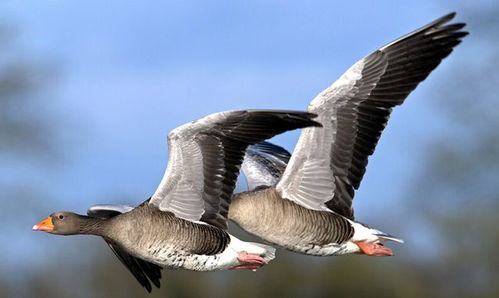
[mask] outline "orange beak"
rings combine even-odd
[[[33,226],[33,230],[38,231],[44,231],[49,232],[53,231],[54,227],[52,220],[53,219],[49,216],[44,220],[37,224]]]

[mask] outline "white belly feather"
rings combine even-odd
[[[215,255],[203,255],[188,253],[184,251],[176,249],[171,246],[165,246],[160,249],[150,249],[145,253],[140,255],[140,257],[150,262],[172,269],[183,269],[199,271],[210,271],[227,269],[244,264],[238,260],[238,253],[245,251],[250,254],[258,255],[262,257],[268,262],[275,258],[275,249],[269,246],[260,243],[244,242],[229,234],[230,238],[229,244],[223,252]]]

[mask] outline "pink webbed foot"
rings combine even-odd
[[[243,251],[238,253],[238,258],[237,256],[238,261],[242,262],[243,264],[232,267],[231,269],[249,269],[253,271],[255,271],[262,266],[267,264],[267,260],[266,262],[264,258],[260,257],[262,256],[250,254],[245,251]]]
[[[354,243],[359,247],[361,251],[360,253],[362,253],[371,256],[392,256],[394,255],[393,251],[389,248],[384,246],[380,243],[369,243],[361,241],[357,242]]]

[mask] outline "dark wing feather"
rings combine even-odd
[[[230,200],[244,155],[247,146],[259,142],[288,130],[311,126],[321,126],[313,120],[316,115],[305,112],[265,110],[243,110],[217,113],[179,127],[172,131],[169,135],[169,164],[163,179],[151,200],[151,204],[158,206],[160,210],[172,212],[178,217],[193,221],[201,220],[223,229],[227,229],[227,216]]]
[[[214,135],[218,135],[221,143],[223,162],[219,164],[218,170],[223,167],[222,185],[217,185],[217,188],[212,188],[209,190],[219,195],[205,198],[205,205],[206,211],[202,216],[201,220],[216,226],[227,229],[227,217],[230,201],[244,156],[246,148],[250,145],[264,140],[286,131],[309,126],[318,126],[319,124],[311,120],[315,115],[302,112],[254,110],[244,111],[229,121],[220,124],[215,127],[213,131]],[[220,157],[212,158],[210,156],[209,160],[220,160]],[[209,167],[206,172],[213,171]]]
[[[455,47],[468,32],[460,31],[465,25],[461,23],[445,25],[456,14],[449,14],[421,28],[406,35],[383,47],[356,63],[331,86],[322,92],[311,102],[308,111],[319,114],[317,120],[325,126],[322,131],[312,128],[304,130],[282,179],[276,187],[282,196],[310,209],[323,210],[330,210],[353,220],[352,202],[355,190],[359,187],[367,166],[368,158],[372,154],[394,106],[402,104],[408,94],[436,68],[443,58],[449,55]]]
[[[162,267],[152,263],[146,261],[139,258],[134,257],[121,248],[117,245],[112,244],[107,239],[106,242],[114,253],[122,263],[132,274],[143,287],[150,293],[152,290],[151,282],[158,288],[160,288],[161,273]]]
[[[402,104],[411,91],[433,71],[440,63],[446,57],[452,52],[453,48],[461,42],[461,38],[467,36],[468,32],[458,31],[466,25],[461,23],[444,25],[456,15],[452,13],[437,20],[393,42],[379,50],[386,55],[386,68],[367,98],[362,100],[357,107],[347,107],[356,114],[356,119],[346,119],[339,117],[337,122],[354,128],[347,136],[354,139],[352,153],[346,155],[350,162],[347,167],[342,167],[342,170],[347,169],[347,175],[335,175],[336,190],[334,196],[326,205],[332,210],[353,220],[353,210],[351,205],[354,195],[354,189],[358,189],[366,169],[369,156],[373,154],[377,143],[383,130],[386,125],[393,107]],[[341,141],[334,145],[335,149],[341,147]],[[344,111],[339,110],[338,116]]]

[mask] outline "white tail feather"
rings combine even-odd
[[[263,249],[264,249],[264,253],[259,255],[262,257],[268,262],[274,259],[276,250],[274,247],[267,245],[259,243],[251,242],[246,242],[252,245],[257,246]]]
[[[384,240],[389,240],[394,241],[400,243],[404,243],[404,240],[401,239],[388,234],[382,233],[378,233],[380,234],[374,234],[377,236],[381,239]]]
[[[372,242],[381,240],[382,241],[387,240],[394,241],[399,243],[403,243],[405,242],[401,239],[378,230],[367,226],[360,223],[351,221],[352,225],[354,228],[354,235],[351,240],[354,241],[363,241]]]

